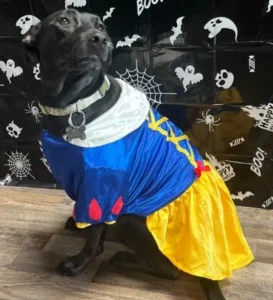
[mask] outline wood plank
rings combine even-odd
[[[64,259],[66,255],[64,255],[42,251],[28,250],[28,251],[18,254],[9,266],[7,266],[7,269],[22,272],[27,272],[27,273],[40,275],[44,278],[49,278],[55,273],[54,269],[60,261]]]
[[[68,256],[72,256],[77,254],[83,247],[85,242],[83,238],[79,237],[63,236],[65,235],[54,234],[50,239],[43,249],[45,251],[62,254]]]
[[[43,248],[51,237],[51,234],[42,234],[38,233],[35,231],[16,230],[12,228],[4,227],[0,227],[0,248],[3,248],[7,250],[12,249],[24,250],[29,249],[34,249],[39,250]]]
[[[273,230],[267,229],[262,229],[252,228],[249,226],[244,224],[243,227],[243,231],[247,239],[251,238],[254,239],[272,240],[273,240]],[[273,221],[273,216],[272,218],[272,223]]]
[[[0,258],[0,267],[8,266],[9,265],[13,262],[17,255],[17,252],[15,255],[14,251],[10,251],[6,249],[2,250],[1,249]]]
[[[10,269],[6,267],[2,267],[1,269],[0,267],[0,291],[4,288],[24,288],[25,286],[32,285],[37,285],[42,282],[45,278],[49,278],[47,274],[39,274],[31,273],[15,270]],[[2,299],[1,296],[0,299]]]
[[[271,264],[273,264],[273,240],[271,240],[257,239],[257,249],[255,259],[256,261]]]
[[[15,229],[34,230],[37,232],[54,232],[59,229],[63,229],[65,223],[67,218],[71,215],[71,211],[68,207],[67,210],[58,210],[56,209],[51,211],[46,205],[39,209],[30,208],[26,208],[19,205],[5,205],[3,209],[0,210],[0,227],[4,228],[5,227],[13,228]]]
[[[64,190],[56,189],[48,189],[31,187],[13,186],[0,186],[0,189],[3,189],[5,192],[8,191],[15,193],[26,192],[34,194],[40,193],[41,194],[55,195],[59,195],[66,196],[66,194]]]

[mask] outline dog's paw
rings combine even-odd
[[[76,276],[86,271],[88,264],[88,262],[80,263],[78,261],[76,258],[77,257],[70,257],[61,262],[55,269],[55,271],[59,274],[63,276]]]

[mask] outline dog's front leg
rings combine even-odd
[[[60,274],[64,276],[75,276],[81,273],[86,270],[90,261],[94,260],[96,256],[102,253],[103,249],[103,244],[106,233],[107,225],[103,223],[102,224],[92,225],[84,229],[84,233],[86,240],[85,246],[83,248],[77,256],[70,257],[61,262],[56,268],[56,271]]]

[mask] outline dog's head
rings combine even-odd
[[[111,62],[113,45],[107,33],[105,26],[98,16],[87,13],[81,13],[73,9],[68,9],[55,12],[39,23],[31,27],[29,31],[24,36],[22,40],[25,47],[27,61],[34,63],[40,63],[41,77],[45,77],[49,78],[58,72],[67,73],[74,71],[81,73],[89,73],[92,77],[92,72],[96,73],[98,72],[105,71]]]

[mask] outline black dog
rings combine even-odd
[[[75,10],[69,9],[54,13],[40,23],[32,27],[22,40],[25,47],[27,60],[35,63],[40,62],[41,74],[44,87],[44,97],[39,101],[42,105],[57,108],[64,108],[96,92],[102,84],[104,76],[111,61],[112,43],[101,20],[97,16],[85,13],[80,13]],[[160,277],[171,279],[176,279],[180,276],[178,269],[160,252],[154,239],[147,227],[145,218],[132,215],[123,215],[117,221],[117,227],[122,239],[135,253],[117,253],[111,260],[111,264],[118,268],[125,268],[129,266]],[[78,255],[68,258],[59,264],[56,269],[59,274],[70,276],[75,276],[86,270],[88,264],[103,252],[103,245],[108,224],[103,223],[87,227],[83,229],[86,239],[86,244]],[[84,111],[86,118],[86,124],[91,122],[113,107],[119,97],[121,90],[115,79],[109,76],[110,88],[103,98],[88,107]],[[56,136],[63,136],[66,132],[68,116],[60,116],[44,115],[43,127]],[[201,284],[208,300],[224,300],[217,281],[201,278]],[[68,218],[66,228],[76,229],[74,218]],[[75,115],[74,123],[81,123],[81,115]]]

